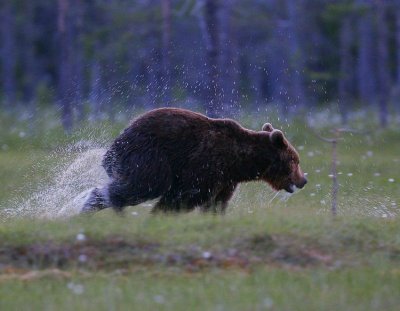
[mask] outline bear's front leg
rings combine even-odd
[[[228,202],[215,202],[211,203],[211,202],[204,205],[200,206],[200,211],[203,213],[211,213],[217,215],[217,214],[222,215],[224,215],[228,204]]]
[[[233,195],[234,192],[237,186],[237,184],[230,184],[223,187],[222,188],[218,193],[213,200],[211,200],[206,204],[202,206],[201,206],[200,210],[203,212],[209,212],[217,214],[225,214],[226,209],[229,201]]]
[[[189,212],[193,210],[194,210],[195,206],[191,205],[184,201],[180,195],[176,195],[172,193],[168,192],[169,193],[164,194],[161,198],[156,204],[153,208],[151,212],[152,214],[165,213],[172,213]]]

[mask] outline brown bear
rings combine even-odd
[[[286,139],[281,131],[275,129],[267,122],[259,132],[246,129],[231,119],[212,119],[198,113],[176,108],[162,108],[148,112],[134,120],[114,142],[106,153],[102,164],[111,180],[106,187],[93,189],[81,212],[91,212],[110,207],[119,212],[125,207],[138,204],[151,199],[160,198],[154,207],[152,212],[171,212],[190,211],[198,207],[203,211],[223,212],[227,208],[227,203],[232,196],[238,183],[259,180],[267,182],[276,190],[283,189],[291,193],[297,188],[303,188],[307,181],[299,165],[299,156],[295,149]]]

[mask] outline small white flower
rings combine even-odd
[[[161,295],[155,295],[153,298],[154,301],[159,304],[164,304],[165,302],[165,298]]]
[[[392,178],[389,178],[388,181],[392,183],[396,181]]]
[[[310,193],[310,196],[314,197],[316,194],[314,193]]]
[[[272,299],[268,297],[264,299],[263,302],[263,307],[267,308],[265,309],[270,309],[272,308],[274,304]]]
[[[81,254],[80,256],[79,254],[78,261],[82,263],[88,262],[87,261],[87,256],[85,254]]]
[[[347,176],[351,177],[352,175],[353,177],[353,173],[348,173]]]
[[[387,218],[389,216],[386,214],[382,214],[382,218]]]
[[[326,201],[325,200],[321,200],[320,202],[322,205],[326,205]]]
[[[133,216],[138,216],[139,215],[138,212],[134,211],[130,214]]]
[[[205,259],[210,259],[212,256],[211,252],[207,251],[205,251],[202,253],[202,257]]]
[[[378,172],[374,173],[375,178],[376,177],[379,177],[381,174]]]
[[[316,173],[320,173],[322,171],[320,169],[316,169],[315,171]]]
[[[20,133],[19,131],[19,136],[20,138],[24,138],[26,135],[27,134],[23,131],[21,131]]]
[[[329,174],[328,176],[329,178],[333,178],[335,176],[333,174]]]
[[[81,295],[84,291],[84,286],[81,284],[76,284],[72,282],[70,282],[67,284],[67,288],[71,290],[74,294],[79,295]]]
[[[76,240],[79,241],[84,241],[86,240],[86,236],[82,233],[78,233],[76,236]]]
[[[84,291],[84,286],[81,284],[76,284],[73,289],[73,292],[78,295],[81,295]]]

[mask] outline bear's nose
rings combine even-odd
[[[308,181],[307,181],[306,177],[303,177],[300,183],[297,185],[296,186],[301,189],[306,185]]]

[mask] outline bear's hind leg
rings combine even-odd
[[[111,207],[111,203],[109,200],[107,187],[102,187],[104,188],[94,188],[91,192],[89,196],[81,210],[81,213],[85,214],[94,212],[99,211],[106,208]]]
[[[113,180],[110,184],[102,188],[94,188],[91,193],[89,197],[82,208],[81,213],[86,214],[95,212],[111,207],[114,211],[118,213],[122,212],[124,207],[129,206],[133,206],[144,202],[150,199],[153,199],[160,195],[160,194],[153,191],[141,191],[137,189],[131,187],[118,181]]]
[[[132,206],[137,205],[144,202],[148,200],[154,199],[162,194],[162,191],[159,189],[153,189],[148,187],[144,187],[140,185],[136,185],[136,187],[133,187],[129,184],[125,184],[115,181],[110,183],[108,187],[109,199],[112,207],[115,212],[122,212],[123,208],[127,206]]]

